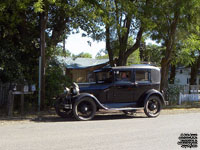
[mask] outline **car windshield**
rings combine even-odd
[[[97,72],[96,75],[96,82],[99,83],[111,83],[112,81],[112,72],[110,71],[105,72],[107,71],[105,71],[101,71],[103,72]]]

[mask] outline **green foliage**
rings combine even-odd
[[[183,41],[184,47],[183,45],[184,49],[184,50],[189,51],[193,51],[200,50],[200,26],[195,26],[195,28],[191,30],[191,34],[184,40]]]
[[[189,66],[193,64],[198,58],[200,49],[200,42],[199,37],[200,33],[199,26],[198,24],[194,24],[186,31],[182,29],[183,30],[178,31],[177,36],[178,41],[175,47],[176,51],[176,53],[174,53],[174,58],[172,62],[172,64],[180,64],[185,66]]]
[[[73,59],[74,58],[79,58],[77,57],[82,58],[92,58],[92,55],[90,53],[86,53],[82,52],[80,54],[76,55],[72,54]]]
[[[75,24],[71,23],[68,23],[69,19],[69,15],[72,18],[76,18],[77,16],[74,12],[79,12],[76,8],[77,4],[73,1],[68,1],[68,4],[64,1],[56,0],[17,0],[19,1],[11,0],[2,0],[0,4],[0,44],[0,67],[2,68],[1,75],[1,79],[5,82],[24,82],[24,81],[36,83],[38,82],[38,59],[40,55],[40,13],[43,12],[48,17],[46,30],[46,57],[47,61],[56,55],[68,56],[70,55],[69,51],[64,52],[57,47],[57,44],[63,40],[63,33],[69,34],[69,29]],[[76,11],[73,10],[76,9]]]
[[[43,12],[44,10],[43,9],[44,5],[43,0],[37,0],[39,1],[35,2],[33,6],[34,6],[34,10],[36,13],[39,12]]]
[[[148,9],[150,9],[147,1],[132,1],[128,0],[124,1],[118,1],[108,0],[106,1],[100,0],[95,6],[94,8],[90,8],[89,11],[92,16],[96,16],[92,20],[90,25],[92,25],[92,29],[95,29],[96,32],[89,31],[82,28],[84,30],[88,33],[89,36],[96,40],[106,40],[107,44],[106,50],[108,51],[109,58],[113,60],[116,58],[118,59],[118,65],[126,65],[127,58],[139,47],[141,38],[144,31],[146,31],[154,25],[150,18]],[[133,38],[131,45],[129,45],[129,38]],[[107,31],[105,34],[105,29],[101,30],[105,27]]]
[[[54,61],[51,61],[46,69],[46,101],[48,105],[52,106],[53,102],[52,103],[52,98],[56,97],[57,96],[62,93],[63,93],[64,89],[64,87],[68,87],[70,86],[72,81],[64,74],[65,68],[64,66],[58,64]]]
[[[50,51],[50,54],[48,54],[52,57],[59,56],[67,57],[71,57],[72,54],[71,53],[69,50],[63,50],[63,48],[62,47],[58,45],[59,46],[54,47],[56,48],[50,48],[52,49],[48,51]]]
[[[104,54],[106,55],[96,55],[96,57],[94,58],[99,59],[108,59],[109,58],[108,54]]]
[[[109,57],[107,51],[103,49],[102,49],[96,54],[95,58],[98,59],[108,59]]]
[[[154,44],[150,44],[148,45],[147,45],[143,52],[143,56],[145,61],[150,62],[157,65],[158,66],[160,66],[161,62],[161,58],[163,57],[163,52],[164,54],[165,47],[159,46]]]
[[[134,64],[140,64],[140,53],[139,49],[137,50],[130,55],[128,59],[127,64],[128,66]]]
[[[195,14],[195,10],[199,10],[197,11],[199,12],[200,4],[195,0],[187,1],[189,0],[178,0],[180,1],[174,0],[167,1],[163,0],[155,0],[151,2],[154,3],[154,4],[151,10],[152,12],[152,21],[155,22],[156,26],[151,30],[151,35],[152,39],[162,43],[165,47],[169,40],[173,40],[172,42],[178,43],[181,39],[186,39],[188,35],[188,32],[186,32],[191,25],[191,24],[195,24],[198,17],[199,16],[197,12]],[[174,41],[173,39],[169,39],[169,38],[171,34],[176,34],[175,37]],[[172,28],[176,27],[174,28],[176,28],[174,33],[172,32]],[[179,20],[178,21],[176,25],[175,24],[175,19]],[[177,34],[181,35],[183,36],[177,36],[179,35]],[[176,53],[175,51],[174,49],[174,53]],[[185,32],[186,34],[183,33]]]
[[[135,63],[139,63],[141,54],[138,49],[140,46],[143,33],[150,34],[152,38],[162,43],[161,47],[153,45],[148,45],[143,53],[146,60],[160,64],[161,59],[165,56],[170,59],[171,63],[188,65],[193,63],[199,54],[200,45],[199,42],[199,17],[200,5],[199,0],[150,0],[145,1],[119,0],[109,0],[105,1],[101,0],[69,0],[67,1],[61,0],[1,0],[0,7],[0,69],[1,67],[0,76],[2,82],[22,82],[38,83],[38,59],[40,55],[40,13],[44,14],[47,19],[47,25],[45,30],[46,40],[46,55],[47,75],[46,79],[47,87],[47,96],[52,97],[59,91],[53,92],[57,88],[61,90],[60,84],[68,81],[62,75],[62,69],[54,64],[49,65],[49,61],[53,60],[55,56],[70,56],[77,57],[92,58],[91,54],[87,53],[81,53],[78,55],[73,55],[68,51],[63,51],[61,46],[57,45],[64,40],[71,32],[80,28],[87,32],[84,36],[89,36],[96,40],[106,40],[105,27],[109,27],[109,38],[111,51],[113,54],[113,59],[118,58],[124,62],[128,58],[128,64]],[[96,58],[108,58],[108,48],[103,55],[99,54]],[[178,17],[176,30],[172,30],[176,17]],[[173,50],[167,53],[162,47],[168,47]],[[139,31],[141,31],[141,36],[138,35]],[[175,37],[170,35],[175,33]],[[135,60],[131,63],[129,60]]]

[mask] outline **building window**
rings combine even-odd
[[[187,84],[189,84],[190,80],[191,79],[187,78]]]
[[[180,73],[181,75],[183,72],[181,68]]]

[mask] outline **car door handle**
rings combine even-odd
[[[139,83],[135,82],[131,84],[136,87],[139,85],[137,84]]]
[[[105,89],[104,92],[107,92],[111,89],[107,88],[109,89]]]
[[[116,86],[117,89],[121,89],[126,87],[125,86]]]

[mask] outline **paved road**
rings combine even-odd
[[[9,124],[0,126],[0,150],[56,150],[60,149],[67,150],[175,150],[182,149],[178,144],[177,146],[178,138],[181,133],[198,133],[198,140],[200,143],[200,113],[185,113],[183,114],[161,115],[157,118],[149,118],[139,117],[133,118],[120,115],[114,115],[98,116],[92,121],[83,122],[77,121],[65,121],[57,117],[51,117],[45,118],[41,121],[35,120],[29,122]],[[197,150],[200,146],[200,145],[199,144]]]

